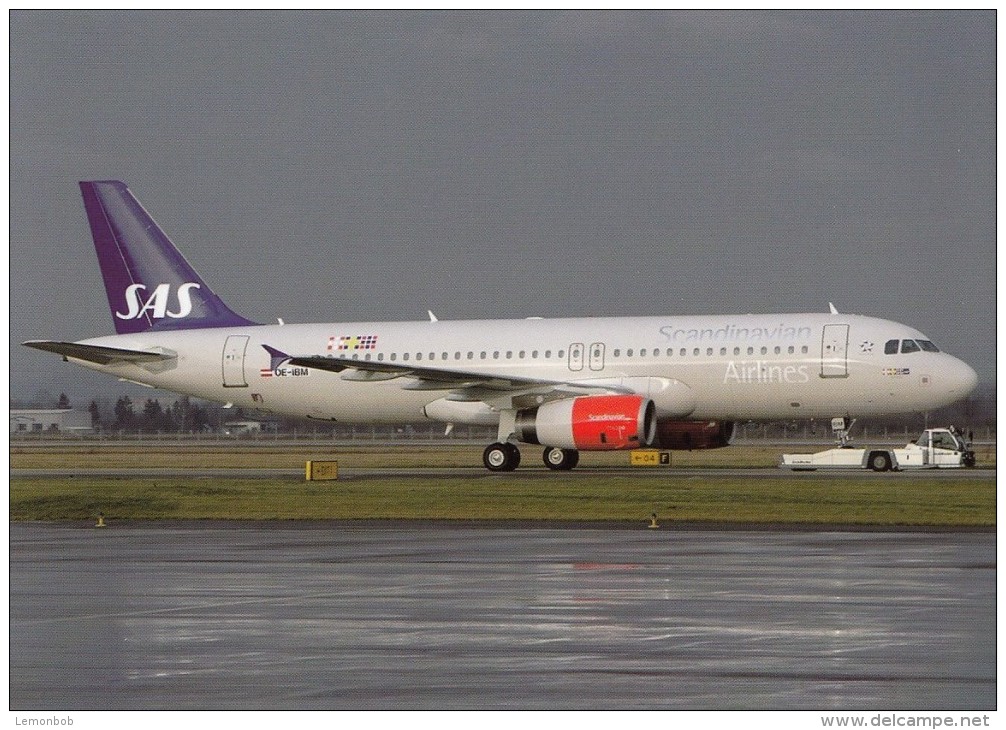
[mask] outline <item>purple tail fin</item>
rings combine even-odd
[[[120,335],[154,329],[184,329],[250,325],[254,323],[234,313],[214,294],[135,198],[124,183],[117,181],[79,182],[116,330]]]

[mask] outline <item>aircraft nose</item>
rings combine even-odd
[[[968,395],[976,388],[978,381],[978,376],[975,370],[965,362],[955,359],[948,375],[951,387],[957,396],[961,398]]]

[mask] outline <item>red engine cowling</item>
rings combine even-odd
[[[551,402],[535,408],[517,411],[515,433],[521,442],[581,450],[608,450],[631,449],[649,445],[654,438],[656,424],[654,403],[647,398],[636,395],[599,395],[574,398]]]
[[[676,450],[696,450],[720,448],[728,446],[733,440],[736,424],[732,422],[700,421],[659,421],[656,428],[656,440],[655,447]]]

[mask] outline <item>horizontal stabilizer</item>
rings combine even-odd
[[[55,353],[63,356],[104,365],[116,362],[147,363],[174,359],[177,355],[158,352],[125,349],[69,342],[49,341],[27,341],[21,344],[32,348]]]

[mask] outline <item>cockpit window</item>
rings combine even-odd
[[[888,340],[885,344],[884,350],[885,354],[898,354],[900,344],[900,351],[902,354],[913,353],[922,351],[931,352],[941,352],[931,341],[919,339],[920,340],[905,339],[907,340]]]

